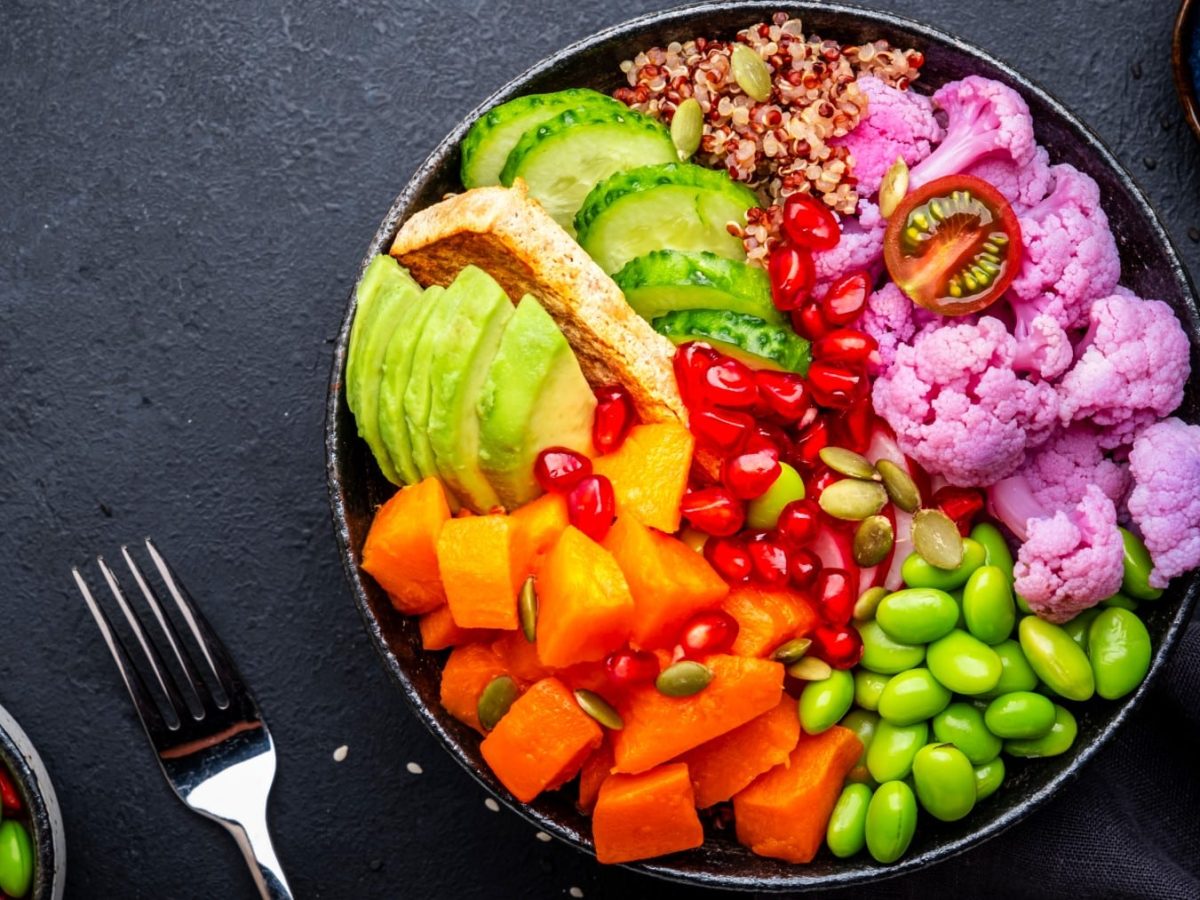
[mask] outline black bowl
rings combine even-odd
[[[755,856],[722,834],[711,834],[702,848],[630,867],[657,876],[708,886],[763,891],[809,889],[873,880],[908,872],[952,856],[1014,824],[1048,798],[1100,749],[1145,695],[1191,611],[1200,581],[1193,577],[1177,580],[1163,600],[1143,607],[1156,650],[1149,677],[1135,693],[1119,702],[1096,701],[1073,707],[1079,719],[1079,738],[1070,753],[1052,759],[1012,764],[1004,788],[964,820],[950,825],[924,819],[909,854],[889,867],[861,858],[841,862],[825,854],[803,867]],[[1196,348],[1200,331],[1192,289],[1174,248],[1140,191],[1097,137],[1045,92],[995,58],[943,32],[892,15],[824,3],[802,2],[781,7],[805,20],[806,30],[854,44],[879,37],[923,52],[927,61],[918,86],[925,90],[972,73],[1002,80],[1020,91],[1034,113],[1038,138],[1056,161],[1071,163],[1096,178],[1121,251],[1125,282],[1142,296],[1164,299],[1178,311]],[[523,805],[513,799],[482,762],[477,735],[444,712],[438,701],[440,656],[422,652],[416,622],[394,612],[382,591],[360,571],[361,549],[374,509],[394,491],[378,472],[346,406],[341,382],[355,299],[351,296],[335,350],[327,410],[327,473],[339,547],[354,596],[379,653],[422,720],[476,779],[540,828],[586,850],[591,849],[589,824],[562,791]],[[471,122],[484,110],[518,95],[586,85],[608,92],[620,85],[618,64],[644,48],[699,35],[725,35],[771,17],[779,3],[707,3],[639,18],[568,47],[505,86],[456,127],[433,152],[392,205],[362,261],[386,250],[405,217],[462,187],[458,182],[459,144]],[[1182,415],[1195,421],[1200,393],[1190,384]],[[1200,354],[1193,350],[1193,369],[1200,372]]]

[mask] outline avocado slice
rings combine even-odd
[[[474,266],[467,266],[458,275],[446,293],[459,295],[452,312],[434,338],[434,351],[430,370],[431,404],[426,428],[437,469],[443,481],[462,502],[478,512],[484,512],[499,504],[499,498],[481,469],[479,460],[480,426],[476,408],[480,394],[506,325],[514,314],[513,305],[500,285],[485,272]]]
[[[549,446],[563,446],[589,455],[593,452],[591,432],[596,400],[572,351],[552,318],[532,295],[524,295],[505,329],[478,400],[480,466],[505,507],[510,510],[535,498],[541,491],[532,471],[538,454]]]
[[[352,330],[347,362],[346,389],[347,402],[354,415],[359,434],[368,444],[382,473],[391,483],[403,483],[383,442],[378,419],[378,399],[385,355],[392,336],[404,313],[421,297],[421,288],[403,267],[388,256],[379,256],[371,262],[360,282],[358,296],[362,304],[357,310]]]
[[[402,409],[415,469],[420,478],[440,477],[428,433],[428,423],[432,397],[432,370],[434,358],[440,346],[438,337],[454,314],[456,308],[464,295],[462,291],[455,291],[452,284],[439,298],[415,343],[409,378],[404,390]]]
[[[427,322],[445,292],[444,288],[435,285],[426,289],[421,298],[408,309],[394,331],[385,355],[379,395],[379,424],[383,443],[400,477],[409,485],[422,479],[414,461],[412,447],[404,414],[404,395],[412,371],[415,348]]]

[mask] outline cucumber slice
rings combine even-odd
[[[773,325],[758,317],[726,310],[680,310],[655,318],[652,327],[678,345],[692,341],[704,341],[720,352],[739,359],[751,367],[780,369],[806,375],[811,359],[810,343],[785,326]]]
[[[574,88],[556,92],[522,96],[497,106],[476,120],[462,142],[461,179],[466,188],[500,184],[500,175],[509,154],[525,133],[568,109],[596,108],[625,111],[627,106],[601,93],[587,88]]]
[[[648,322],[668,312],[683,309],[726,309],[755,316],[772,324],[783,325],[786,320],[773,303],[769,277],[765,270],[706,251],[692,252],[657,250],[629,261],[613,278],[634,310]]]
[[[663,162],[677,158],[677,152],[666,128],[659,122],[629,109],[619,112],[595,109],[565,111],[524,134],[510,153],[500,176],[501,183],[509,187],[518,176],[526,182],[529,192],[564,229],[574,235],[573,218],[584,199],[597,183],[620,171],[649,162]]]
[[[726,226],[732,221],[744,226],[746,210],[760,204],[755,194],[723,172],[678,162],[641,167],[617,174],[596,185],[581,206],[575,220],[578,241],[606,272],[615,273],[628,261],[657,249],[713,252],[725,258],[742,261],[746,258],[741,238],[731,235]]]

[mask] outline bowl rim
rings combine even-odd
[[[1194,39],[1195,21],[1195,3],[1191,0],[1182,0],[1173,25],[1172,42],[1172,66],[1175,89],[1187,121],[1194,134],[1200,139],[1200,99],[1197,95],[1197,89],[1190,70],[1190,65],[1186,48]]]
[[[900,28],[914,32],[934,45],[946,46],[1000,70],[1009,84],[1024,93],[1035,95],[1112,171],[1150,226],[1150,238],[1164,250],[1170,264],[1170,275],[1179,288],[1194,325],[1200,319],[1194,287],[1173,242],[1138,184],[1098,135],[1047,90],[994,55],[942,29],[887,11],[818,0],[788,2],[706,0],[623,20],[564,47],[518,74],[475,107],[434,147],[394,199],[369,244],[359,266],[359,276],[374,255],[386,249],[413,201],[477,118],[499,102],[517,94],[530,81],[583,50],[615,38],[626,38],[652,27],[686,22],[705,15],[733,10],[745,15],[747,23],[767,20],[776,10],[803,18],[810,13],[858,18],[883,29]],[[678,869],[670,864],[651,861],[623,864],[624,868],[679,883],[730,890],[766,892],[803,891],[875,882],[907,874],[961,854],[1000,834],[1037,809],[1075,777],[1131,715],[1155,683],[1192,612],[1200,590],[1199,573],[1190,579],[1155,651],[1148,674],[1135,692],[1124,699],[1090,744],[1083,745],[1069,764],[1018,804],[1004,811],[979,828],[883,867],[858,867],[823,875],[810,875],[802,865],[786,875],[715,874]],[[421,702],[413,681],[385,639],[381,622],[372,611],[353,551],[340,470],[343,433],[339,426],[343,369],[357,299],[352,286],[334,348],[326,407],[325,438],[327,484],[339,555],[361,617],[376,649],[416,715],[459,764],[496,799],[534,825],[592,856],[591,847],[551,817],[498,791],[454,745],[454,741],[432,709]]]
[[[0,705],[0,761],[14,777],[17,789],[28,812],[34,856],[34,869],[30,895],[35,900],[62,900],[65,888],[67,863],[64,825],[58,800],[47,770],[32,741],[7,709]]]

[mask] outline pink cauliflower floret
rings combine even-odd
[[[1027,524],[1028,535],[1018,552],[1014,570],[1014,587],[1038,616],[1051,622],[1063,623],[1117,592],[1123,578],[1123,542],[1117,526],[1115,506],[1098,486],[1088,485],[1080,501],[1068,511],[1061,510],[1050,516],[1030,519]]]
[[[1120,258],[1108,220],[1102,208],[1099,188],[1093,179],[1068,164],[1053,166],[1054,190],[1047,198],[1019,216],[1024,252],[1022,263],[1009,291],[1016,301],[1030,304],[1039,312],[1050,314],[1067,330],[1085,325],[1091,301],[1112,293],[1120,277]]]
[[[1148,581],[1152,587],[1165,588],[1171,579],[1200,565],[1200,426],[1188,424],[1177,418],[1169,418],[1148,427],[1137,436],[1130,453],[1130,466],[1135,484],[1128,501],[1128,509],[1155,564]]]
[[[1129,488],[1130,478],[1128,468],[1107,456],[1099,441],[1099,432],[1089,424],[1079,423],[1056,433],[1050,441],[1029,457],[1022,471],[1038,501],[1051,510],[1056,511],[1066,509],[1080,502],[1090,484],[1097,487],[1120,509]]]
[[[1038,145],[1031,160],[1026,165],[1020,165],[1004,157],[986,158],[964,170],[964,174],[980,178],[996,187],[1014,207],[1018,213],[1026,211],[1040,202],[1050,193],[1054,185],[1054,175],[1050,165],[1048,152]]]
[[[867,114],[850,133],[843,137],[830,141],[830,145],[847,147],[854,159],[853,173],[856,178],[859,197],[869,197],[877,194],[884,175],[900,156],[911,168],[930,154],[932,145],[942,139],[943,130],[934,115],[932,103],[928,97],[912,91],[899,91],[874,76],[864,76],[858,79],[858,87],[868,98]]]
[[[1157,300],[1141,300],[1125,291],[1098,300],[1091,305],[1089,330],[1077,347],[1077,361],[1059,383],[1060,402],[1059,413],[1063,425],[1086,419],[1100,427],[1100,443],[1108,449],[1129,444],[1140,429],[1173,411],[1182,400],[1184,385],[1189,374],[1189,340],[1169,305]]]
[[[1049,314],[1038,312],[1033,306],[1018,303],[1013,305],[1014,316],[1013,335],[1017,343],[1014,364],[1015,371],[1033,374],[1047,380],[1054,380],[1071,366],[1074,356],[1074,350],[1069,336],[1056,318]]]
[[[1012,368],[1016,342],[998,319],[983,316],[977,323],[962,323],[927,329],[909,344],[898,347],[891,369],[876,379],[873,389],[873,406],[895,431],[902,450],[929,471],[958,486],[986,486],[1013,473],[1028,450],[1047,440],[1057,420],[1057,396],[1052,385],[1022,380]]]
[[[872,337],[878,344],[878,358],[869,364],[870,374],[879,374],[891,368],[900,345],[910,342],[917,332],[942,319],[938,315],[916,305],[893,282],[889,282],[871,295],[863,312],[855,327]]]
[[[837,245],[829,250],[813,253],[816,278],[815,294],[820,297],[828,288],[830,283],[844,275],[864,269],[875,279],[882,270],[882,252],[886,221],[881,217],[877,206],[869,201],[860,199],[858,217],[842,217],[841,222],[841,236]]]
[[[940,177],[960,173],[984,160],[1005,160],[1020,168],[1031,164],[1036,153],[1032,119],[1027,105],[1020,95],[1002,83],[977,76],[946,84],[933,95],[934,104],[947,115],[946,135],[936,149],[910,172],[910,187],[916,188]]]

